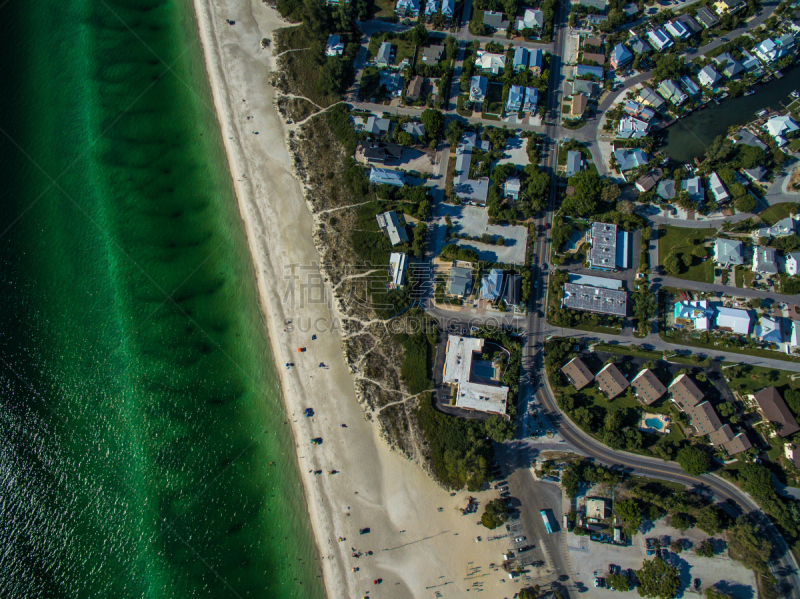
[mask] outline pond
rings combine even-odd
[[[717,136],[726,134],[730,127],[743,125],[755,119],[755,113],[764,108],[780,109],[781,103],[788,104],[787,98],[791,92],[799,87],[797,78],[800,71],[796,66],[783,72],[784,76],[780,79],[773,78],[769,83],[755,85],[755,94],[722,100],[719,105],[712,103],[684,118],[680,119],[667,129],[666,154],[677,162],[688,163],[697,158],[702,158],[706,149]]]

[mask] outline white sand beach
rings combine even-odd
[[[299,468],[306,491],[307,506],[321,559],[327,595],[331,598],[374,597],[462,597],[470,589],[486,591],[488,597],[512,597],[520,587],[501,570],[493,571],[488,564],[502,562],[503,541],[486,542],[487,529],[476,525],[480,514],[464,516],[454,508],[466,504],[465,490],[452,497],[436,485],[418,465],[389,450],[356,401],[353,380],[343,358],[339,332],[321,333],[312,342],[310,332],[284,332],[285,320],[331,322],[335,315],[323,302],[301,306],[284,293],[289,264],[312,266],[320,258],[312,240],[313,218],[304,200],[302,187],[292,174],[292,161],[285,143],[287,129],[273,105],[275,92],[268,81],[275,62],[270,48],[262,50],[259,41],[287,23],[260,0],[194,0],[206,64],[240,209],[254,262],[261,305],[281,381],[284,403],[294,431]],[[486,492],[474,494],[482,504],[497,495]],[[303,418],[303,409],[313,406],[315,417]],[[354,559],[351,548],[372,554]],[[323,437],[321,446],[311,446],[311,437]],[[295,368],[285,369],[286,362],[295,362]],[[307,347],[307,352],[297,354],[297,347]],[[371,532],[359,535],[364,526]]]

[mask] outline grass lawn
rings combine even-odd
[[[800,148],[800,138],[792,140],[789,144],[789,149],[794,152],[797,152]]]
[[[663,265],[665,260],[671,253],[675,253],[680,259],[682,254],[690,254],[695,248],[717,232],[716,229],[695,229],[675,227],[666,225],[660,227],[658,243],[659,249],[659,264]],[[681,263],[682,272],[672,276],[700,282],[714,283],[714,264],[711,256],[704,261],[695,257],[693,265],[687,268]],[[707,255],[711,255],[711,249],[707,247]]]
[[[795,389],[800,387],[800,380],[791,381],[791,376],[798,374],[788,371],[780,370],[757,366],[748,366],[747,371],[740,376],[729,381],[729,385],[737,390],[743,388],[741,392],[746,394],[755,392],[767,386],[775,386],[780,389],[785,386],[787,386]],[[725,368],[736,364],[736,362],[726,362],[722,364],[723,374],[726,372]]]
[[[662,360],[662,352],[652,351],[639,348],[633,348],[630,346],[622,346],[607,344],[595,344],[595,350],[619,354],[630,355],[654,360]],[[701,367],[710,365],[710,359],[708,357],[701,361],[696,361],[691,358],[683,356],[672,356],[666,361]]]
[[[487,113],[499,115],[502,114],[503,108],[502,96],[503,90],[502,84],[490,82],[488,86],[487,93],[488,106]]]
[[[564,146],[560,144],[558,151],[558,166],[565,166],[567,161],[567,155],[569,150]],[[592,158],[591,153],[585,145],[579,144],[577,148],[572,148],[572,149],[581,153],[583,159],[587,161],[587,162],[591,162]]]
[[[680,332],[676,330],[671,330],[667,331],[659,330],[659,334],[661,338],[670,343],[703,349],[735,353],[751,355],[791,362],[800,362],[800,357],[792,355],[788,355],[780,351],[769,350],[757,348],[745,347],[726,342],[725,338],[712,336],[707,343],[686,333]]]
[[[469,100],[469,94],[460,94],[457,100],[457,106],[456,110],[459,115],[466,117],[472,116],[473,112],[472,107],[471,109],[472,104]],[[469,106],[471,108],[466,108],[465,106]]]
[[[406,58],[412,60],[414,56],[416,48],[412,42],[398,39],[389,40],[394,48],[394,59],[393,64],[398,65]],[[371,36],[369,44],[367,60],[370,61],[376,56],[382,42],[387,40],[389,36],[389,32],[385,32]]]
[[[395,14],[394,11],[395,3],[391,0],[374,0],[374,13],[373,18],[391,17]]]
[[[790,215],[789,208],[793,203],[781,203],[769,207],[757,215],[762,218],[768,225],[772,225]],[[794,141],[800,142],[800,139]]]

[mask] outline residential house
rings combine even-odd
[[[618,69],[624,67],[631,63],[633,60],[633,53],[623,44],[619,42],[612,50],[610,56],[610,63],[613,69]]]
[[[574,74],[575,78],[589,76],[602,81],[604,77],[604,71],[602,67],[598,66],[581,65],[577,65],[574,70]]]
[[[680,106],[689,98],[672,80],[666,79],[661,82],[658,87],[658,93],[666,100],[676,106]]]
[[[502,270],[493,268],[490,272],[482,277],[480,295],[481,299],[486,299],[492,301],[499,299],[502,291],[503,272]]]
[[[509,21],[506,20],[502,12],[490,11],[488,10],[484,12],[483,24],[495,30],[496,33],[505,34],[509,26]]]
[[[507,179],[504,183],[504,193],[505,197],[509,198],[514,201],[518,201],[521,188],[521,182],[519,178],[515,177],[512,177]]]
[[[753,49],[754,54],[760,59],[766,63],[769,64],[785,56],[788,52],[777,45],[773,39],[767,38],[756,45]]]
[[[719,68],[720,72],[728,78],[736,77],[744,71],[744,66],[729,53],[723,53],[714,58]]]
[[[622,9],[624,14],[628,18],[632,18],[641,11],[636,3],[631,2],[624,5]]]
[[[581,118],[585,112],[588,105],[588,98],[581,94],[577,94],[572,96],[570,112],[570,116],[574,118]]]
[[[786,145],[787,141],[786,136],[799,130],[800,128],[790,116],[787,115],[783,116],[776,116],[769,119],[763,128],[775,139],[779,147]]]
[[[518,47],[515,51],[513,61],[513,67],[514,71],[518,71],[523,70],[528,67],[528,55],[529,53],[527,49],[523,47]]]
[[[765,421],[770,423],[774,428],[776,434],[782,437],[786,437],[800,431],[800,427],[778,391],[774,386],[763,389],[749,397],[755,402]]]
[[[767,174],[767,170],[762,166],[758,166],[751,169],[743,169],[744,175],[752,181],[755,182],[761,182]]]
[[[698,79],[701,85],[713,90],[716,86],[716,84],[722,80],[722,77],[712,66],[708,65],[699,71],[698,75]]]
[[[486,77],[478,75],[471,77],[470,88],[470,97],[469,95],[470,102],[481,104],[485,101],[488,88],[488,81]]]
[[[583,49],[587,51],[591,48],[601,51],[603,43],[601,39],[596,37],[591,36],[587,36],[583,38]]]
[[[659,182],[656,191],[656,195],[662,199],[666,201],[671,200],[675,198],[677,194],[675,181],[672,179],[664,179]]]
[[[387,67],[391,65],[393,61],[394,49],[390,42],[382,42],[380,46],[374,61],[377,66],[383,67]]]
[[[775,250],[773,248],[757,246],[754,252],[752,270],[755,272],[761,273],[769,275],[778,273],[777,260],[777,255]]]
[[[683,300],[675,303],[673,313],[676,328],[683,328],[691,325],[695,330],[708,331],[711,327],[711,323],[714,313],[713,308],[710,308],[707,300]]]
[[[522,295],[521,291],[522,283],[522,276],[518,274],[508,274],[505,279],[503,299],[508,307],[517,306],[521,303]]]
[[[505,55],[501,54],[493,54],[479,49],[476,54],[476,66],[479,70],[496,75],[502,72],[505,66]]]
[[[709,191],[718,203],[728,201],[730,197],[721,179],[716,172],[712,172],[708,179]]]
[[[580,358],[576,357],[569,361],[561,370],[564,375],[572,386],[577,390],[581,390],[590,384],[594,380],[594,376],[585,364]]]
[[[671,400],[677,404],[680,409],[685,411],[688,408],[694,407],[702,402],[704,398],[704,394],[690,377],[686,374],[681,374],[671,382],[668,388]]]
[[[690,199],[701,204],[705,199],[705,189],[699,176],[695,176],[683,180],[681,183],[681,189],[689,194]]]
[[[788,216],[771,226],[758,229],[754,235],[754,237],[763,237],[772,238],[785,236],[794,234],[796,229],[796,221],[794,217]]]
[[[739,265],[743,265],[743,245],[741,241],[721,238],[716,238],[714,245],[714,257],[715,263],[724,268],[731,267]]]
[[[454,295],[462,298],[469,295],[472,289],[473,273],[471,268],[459,267],[452,267],[449,274],[447,286],[447,294]]]
[[[692,426],[698,435],[702,436],[707,435],[720,428],[722,424],[719,418],[710,402],[706,401],[685,409],[684,412],[688,415]]]
[[[413,77],[410,83],[406,92],[406,97],[407,99],[415,102],[419,100],[422,94],[424,86],[425,79],[418,75]]]
[[[419,0],[397,0],[397,3],[395,7],[395,11],[398,16],[402,18],[405,17],[414,19],[418,18],[420,11],[420,5]]]
[[[525,87],[525,98],[523,106],[523,111],[530,113],[534,112],[537,108],[539,97],[539,92],[538,88],[532,87]]]
[[[370,171],[369,182],[377,186],[384,185],[390,185],[398,187],[402,187],[405,183],[404,172],[395,170],[373,167]],[[405,235],[405,229],[401,230]]]
[[[372,141],[366,140],[359,143],[357,153],[361,153],[367,162],[373,164],[384,164],[398,159],[402,156],[403,146],[395,143],[378,141]]]
[[[594,62],[601,66],[605,64],[606,58],[604,54],[599,53],[595,53],[583,52],[583,61]]]
[[[608,6],[608,2],[605,0],[580,0],[580,4],[589,8],[593,8],[599,11],[603,12],[607,10]]]
[[[786,257],[785,266],[787,274],[791,276],[797,275],[800,271],[800,252],[791,252]]]
[[[386,88],[388,94],[394,97],[400,97],[402,94],[402,90],[405,83],[404,77],[401,73],[388,70],[383,70],[379,72],[379,85]]]
[[[718,329],[741,335],[748,335],[750,331],[751,318],[748,311],[740,309],[724,307],[719,307],[716,309],[715,324]]]
[[[658,28],[647,33],[648,38],[657,51],[662,52],[675,44],[666,34],[663,29]]]
[[[643,40],[636,34],[632,34],[630,38],[628,39],[628,43],[633,52],[637,54],[646,54],[652,51],[652,48]]]
[[[709,442],[714,446],[722,447],[730,457],[746,450],[753,446],[744,433],[740,433],[735,436],[732,429],[727,423],[720,428],[714,431],[708,435]]]
[[[665,105],[665,101],[659,96],[649,87],[642,87],[638,93],[638,98],[640,102],[653,108],[658,111],[662,110]]]
[[[778,344],[783,343],[782,317],[774,318],[765,316],[761,316],[759,323],[754,327],[753,336],[760,339],[763,343]]]
[[[624,112],[628,115],[638,119],[649,123],[654,118],[656,114],[654,110],[632,100],[625,100],[623,107]]]
[[[441,13],[445,19],[448,23],[452,20],[454,12],[455,4],[455,0],[442,0],[441,5]]]
[[[631,381],[631,385],[638,400],[645,405],[650,405],[663,396],[666,392],[666,388],[657,377],[653,371],[649,369],[643,369]]]
[[[619,165],[620,172],[624,173],[629,170],[634,169],[647,164],[648,160],[648,156],[643,150],[638,148],[632,149],[621,148],[614,151],[614,155]]]
[[[404,253],[391,253],[390,256],[389,267],[389,271],[391,279],[389,286],[390,289],[398,288],[403,286],[405,273],[407,269],[407,255]]]
[[[783,50],[788,51],[792,50],[795,46],[796,40],[793,34],[788,33],[778,37],[775,41],[776,45]]]
[[[330,35],[326,43],[326,56],[332,57],[335,56],[341,56],[344,51],[344,44],[341,40],[340,36],[336,35]]]
[[[516,28],[518,31],[522,31],[526,29],[541,31],[544,25],[544,14],[541,10],[530,8],[526,8],[522,17],[517,19]]]
[[[657,170],[642,176],[636,181],[635,185],[636,189],[642,193],[645,193],[655,187],[662,175],[661,170]]]
[[[697,96],[702,93],[700,88],[690,77],[686,76],[682,76],[679,80],[681,86],[686,92],[690,96]]]
[[[522,108],[524,96],[524,90],[522,86],[516,85],[512,85],[510,88],[506,105],[506,112],[519,112]]]
[[[377,117],[372,115],[368,117],[364,130],[371,135],[376,136],[381,136],[389,132],[393,126],[389,119]]]
[[[440,45],[433,45],[423,49],[423,54],[422,58],[424,63],[431,64],[438,64],[442,57],[444,53],[444,46]]]
[[[589,14],[587,17],[587,22],[589,26],[594,27],[598,27],[609,18],[605,15]]]
[[[723,14],[727,12],[735,13],[747,4],[743,0],[716,0],[714,7],[718,14]]]
[[[376,215],[376,219],[380,228],[387,234],[393,246],[402,243],[407,243],[409,240],[404,226],[400,222],[397,215],[394,211],[390,211]],[[373,168],[372,171],[384,171],[388,169],[381,169]],[[388,171],[391,172],[398,172],[396,171]]]
[[[571,150],[567,152],[566,173],[567,178],[570,178],[574,176],[582,170],[583,161],[581,152]]]
[[[701,23],[703,27],[707,29],[712,28],[719,24],[719,20],[717,16],[710,8],[703,6],[697,10],[696,19]]]
[[[435,14],[439,11],[438,2],[437,0],[425,0],[425,4],[424,15],[426,21],[430,22]]]
[[[674,20],[665,24],[664,28],[666,31],[674,40],[679,41],[689,38],[692,34],[685,25],[678,20]]]
[[[623,116],[618,123],[617,135],[619,138],[626,139],[637,139],[646,137],[649,129],[649,124],[646,122],[630,116]]]
[[[595,82],[587,80],[577,79],[572,82],[572,91],[573,95],[578,94],[583,94],[590,98],[597,94],[599,88]]]
[[[542,73],[544,62],[544,57],[543,50],[539,48],[535,48],[529,51],[529,56],[528,67],[530,68],[534,75],[539,75]]]
[[[756,147],[766,151],[768,148],[767,144],[760,140],[757,136],[747,129],[740,129],[734,137],[734,144],[740,143],[754,147]]]
[[[742,55],[741,65],[742,64],[746,71],[751,72],[757,74],[761,72],[761,62],[749,52],[743,48],[739,48]]]
[[[604,368],[599,371],[595,377],[598,390],[604,394],[609,400],[613,399],[622,393],[630,384],[614,363],[609,363]]]
[[[456,196],[463,200],[481,205],[485,205],[491,180],[487,177],[481,177],[477,179],[469,179],[469,172],[471,161],[471,150],[476,146],[474,133],[464,135],[461,143],[456,150],[456,157],[455,172],[453,182],[453,188]]]
[[[416,121],[412,121],[404,124],[403,126],[403,130],[408,133],[416,140],[425,137],[425,129],[424,124]]]
[[[691,35],[693,35],[701,32],[703,28],[697,20],[687,13],[685,13],[678,16],[677,20],[685,26],[689,31]]]

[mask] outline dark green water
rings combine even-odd
[[[781,109],[781,103],[788,104],[791,100],[788,95],[795,89],[800,89],[800,69],[795,67],[784,70],[782,79],[774,78],[766,84],[757,84],[754,88],[755,94],[722,100],[719,105],[711,103],[704,109],[697,111],[673,124],[667,129],[668,135],[665,150],[666,154],[675,161],[687,163],[697,158],[702,158],[708,146],[720,135],[726,135],[729,127],[743,125],[756,119],[755,113],[764,108]]]
[[[250,263],[222,150],[188,0],[11,0],[0,7],[0,47],[5,92],[0,97],[0,161],[3,209],[0,215],[0,485],[0,596],[5,598],[66,597],[321,597],[323,592],[275,374],[257,305]]]

